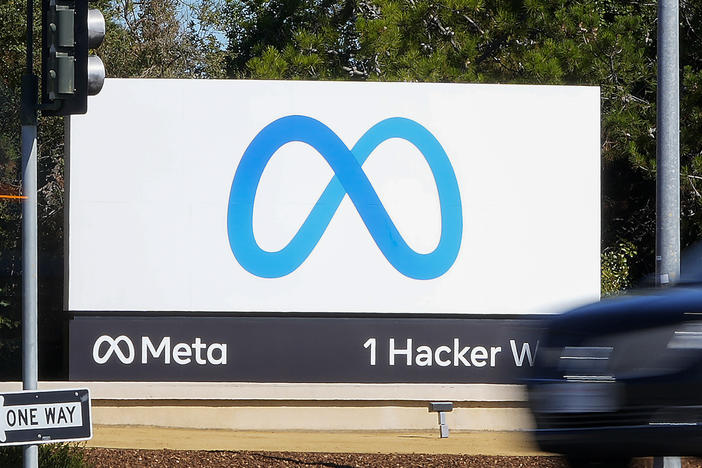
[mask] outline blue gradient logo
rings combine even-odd
[[[279,278],[294,271],[306,260],[321,238],[345,195],[349,196],[375,243],[391,265],[402,274],[411,278],[423,280],[434,279],[446,273],[453,264],[459,252],[462,235],[462,214],[460,194],[455,174],[446,153],[436,138],[425,128],[415,121],[397,117],[384,120],[371,127],[350,150],[332,130],[318,120],[306,116],[292,115],[276,120],[261,130],[251,142],[242,157],[233,179],[228,206],[227,224],[230,247],[240,265],[254,275],[266,278]],[[364,162],[377,146],[390,138],[400,138],[412,143],[421,153],[431,169],[439,195],[441,218],[441,233],[440,240],[434,251],[426,254],[418,253],[409,247],[395,226],[362,168]],[[255,195],[264,169],[275,152],[284,145],[295,141],[309,144],[325,159],[335,174],[297,233],[283,249],[273,252],[260,249],[253,232],[253,211]]]

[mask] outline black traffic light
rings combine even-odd
[[[99,46],[105,36],[105,22],[100,10],[88,9],[88,0],[42,0],[42,103],[41,107],[43,115],[60,115],[83,114],[87,112],[87,96],[98,94],[102,87],[105,76],[104,66],[99,57],[89,54],[89,50]]]

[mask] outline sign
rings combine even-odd
[[[91,409],[91,403],[88,389],[73,389],[53,391],[29,391],[0,394],[0,445],[15,445],[86,440],[92,438]]]
[[[442,318],[420,317],[269,317],[253,316],[121,317],[113,316],[77,316],[70,323],[69,375],[72,380],[145,381],[178,381],[388,383],[518,383],[527,376],[539,350],[538,339],[541,321],[532,319],[469,317]]]
[[[600,274],[599,89],[590,87],[518,86],[452,84],[182,80],[107,80],[101,93],[93,99],[89,117],[72,116],[67,164],[68,228],[68,310],[78,312],[123,312],[254,313],[532,314],[550,312],[599,298]]]

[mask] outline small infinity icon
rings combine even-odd
[[[423,126],[409,119],[396,117],[381,121],[368,130],[350,150],[332,130],[317,120],[306,116],[290,115],[272,122],[259,132],[244,152],[233,179],[229,200],[227,222],[230,247],[240,265],[254,275],[266,278],[277,278],[287,275],[299,267],[311,253],[329,224],[345,195],[349,196],[379,249],[394,268],[407,277],[425,280],[440,277],[452,266],[459,252],[462,234],[462,216],[461,201],[456,177],[445,151],[435,137]],[[398,231],[362,168],[364,162],[377,146],[390,138],[400,138],[412,143],[421,153],[431,169],[439,196],[441,219],[441,237],[435,250],[426,254],[418,253],[409,247]],[[264,169],[275,152],[284,145],[296,141],[308,144],[323,156],[335,174],[297,233],[283,249],[273,252],[260,249],[253,232],[253,211],[255,195]]]
[[[121,335],[114,339],[107,335],[101,335],[95,342],[93,348],[93,359],[98,364],[103,364],[107,362],[113,353],[114,353],[123,364],[130,364],[133,362],[135,355],[135,350],[132,342],[126,335]],[[100,347],[104,342],[108,343],[108,348],[104,355],[100,357]],[[119,345],[123,341],[127,347],[128,355],[122,352]]]

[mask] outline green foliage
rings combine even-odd
[[[189,5],[177,0],[145,0],[138,2],[130,0],[103,1],[102,10],[106,17],[106,38],[99,51],[106,65],[108,77],[175,78],[216,78],[222,76],[222,65],[223,55],[216,38],[216,28],[218,24],[218,4],[210,0],[202,0]]]
[[[226,0],[226,24],[229,43],[229,52],[226,57],[227,73],[233,77],[247,77],[249,68],[255,70],[255,76],[260,78],[293,79],[307,78],[312,79],[334,79],[337,70],[352,61],[352,55],[357,46],[358,38],[353,21],[356,3],[350,0],[273,0],[264,2],[256,0]]]
[[[636,257],[637,252],[635,246],[629,242],[622,242],[615,246],[605,248],[601,255],[601,292],[603,296],[611,295],[627,288],[631,285],[630,270],[630,263],[632,259]]]
[[[85,457],[85,453],[81,446],[75,444],[63,443],[39,444],[39,467],[64,468],[88,468],[92,466]],[[19,468],[23,466],[23,450],[22,446],[0,447],[0,466],[7,468]]]

